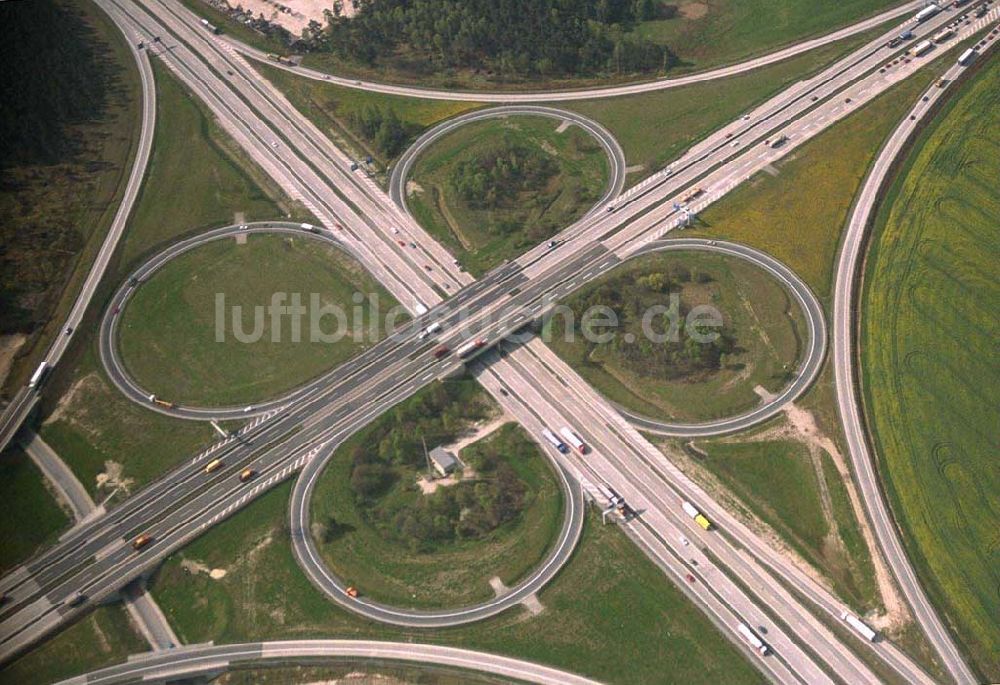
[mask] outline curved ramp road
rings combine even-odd
[[[158,560],[317,459],[318,455],[436,377],[452,372],[459,362],[432,357],[432,345],[411,333],[368,349],[324,389],[303,396],[270,418],[251,421],[244,441],[232,440],[214,453],[227,455],[226,467],[207,479],[197,457],[138,493],[104,517],[38,555],[35,560],[0,579],[0,589],[12,589],[0,627],[0,661],[9,658],[80,615],[84,608],[68,608],[61,602],[81,586],[97,601],[157,564]],[[749,122],[739,121],[729,128],[744,132],[739,150],[696,146],[697,160],[630,200],[629,205],[605,214],[553,250],[538,248],[460,289],[425,318],[442,322],[441,343],[453,345],[467,335],[485,336],[491,343],[538,315],[548,295],[565,296],[594,274],[661,236],[673,220],[668,204],[697,183],[707,189],[696,210],[745,180],[765,163],[774,160],[931,60],[913,59],[883,73],[874,71],[896,52],[881,45],[883,37],[756,109]],[[203,30],[189,12],[193,26],[178,22],[173,0],[98,1],[167,42],[160,55],[211,109],[263,167],[314,205],[328,227],[335,230],[335,219],[345,221],[345,232],[380,239],[403,214],[364,179],[339,168],[343,160],[316,130],[288,115],[286,101],[266,87],[238,55],[217,48],[226,44]],[[832,637],[812,643],[830,654],[821,674],[811,656],[802,653],[802,667],[792,665],[783,682],[818,682],[837,677],[845,682],[859,682],[850,674],[863,672],[844,644]],[[357,240],[352,244],[369,257],[383,260],[365,265],[388,278],[405,279],[400,288],[429,286],[413,255],[365,251],[370,241]],[[789,596],[790,611],[770,604],[768,610],[797,634],[816,635],[813,614]],[[143,554],[135,554],[126,543],[139,529],[153,533],[155,543]],[[259,479],[245,487],[234,487],[237,470],[246,464],[258,465]],[[790,134],[791,143],[775,151],[760,143],[778,131]],[[921,37],[938,30],[950,12],[914,28]],[[337,198],[332,186],[348,188],[355,206]],[[459,307],[470,307],[473,320],[461,320]],[[976,22],[958,32],[976,30]]]
[[[870,450],[859,406],[853,343],[856,298],[855,285],[860,276],[861,262],[867,229],[873,220],[884,190],[891,181],[893,169],[908,149],[908,143],[925,120],[936,111],[935,105],[942,97],[947,88],[932,88],[927,91],[928,102],[919,101],[888,139],[875,162],[858,196],[845,233],[836,271],[834,293],[833,347],[835,378],[838,406],[847,441],[854,474],[863,497],[869,518],[882,551],[920,625],[954,679],[962,685],[978,682],[952,637],[932,606],[920,583],[898,536],[893,518],[883,494],[873,455]],[[955,64],[944,75],[950,85],[963,72],[963,67]]]
[[[687,238],[659,240],[636,252],[634,256],[664,251],[692,250],[712,252],[742,259],[762,269],[778,280],[793,296],[805,315],[807,324],[808,341],[804,356],[797,367],[795,379],[773,398],[745,413],[732,417],[696,424],[674,423],[649,418],[617,406],[620,413],[640,430],[660,435],[686,437],[705,437],[737,432],[763,422],[779,413],[786,404],[793,401],[809,388],[821,369],[827,347],[827,330],[822,306],[807,284],[784,264],[767,254],[744,245],[721,241]]]
[[[927,3],[922,0],[915,0],[821,37],[804,41],[762,56],[728,66],[682,77],[663,79],[620,86],[544,92],[496,92],[425,88],[351,79],[332,75],[312,69],[267,60],[267,53],[247,45],[229,36],[222,37],[232,48],[248,57],[307,78],[324,81],[340,86],[379,93],[415,97],[424,99],[500,103],[525,103],[566,101],[603,98],[635,94],[667,89],[733,76],[775,63],[874,28],[885,22],[914,13]]]
[[[320,554],[310,530],[311,502],[318,479],[336,450],[335,446],[306,464],[292,491],[290,504],[291,538],[295,557],[311,582],[329,597],[348,610],[375,621],[410,627],[437,628],[466,624],[488,618],[522,602],[543,588],[569,560],[582,532],[585,510],[581,486],[548,450],[542,450],[559,476],[560,486],[565,502],[563,522],[556,542],[543,563],[507,593],[486,602],[462,608],[437,610],[414,610],[389,606],[364,597],[351,598],[347,593],[347,585],[330,572]]]
[[[578,126],[596,139],[605,150],[609,161],[609,179],[606,192],[595,204],[587,215],[599,211],[613,198],[619,195],[623,189],[626,175],[626,162],[624,153],[616,138],[601,124],[576,112],[543,106],[505,106],[470,112],[441,123],[422,134],[403,154],[393,166],[389,183],[389,196],[403,210],[407,212],[405,187],[407,179],[417,158],[437,140],[466,124],[487,119],[514,116],[541,116],[569,122]]]
[[[360,257],[350,246],[339,240],[330,232],[319,227],[314,227],[322,232],[315,233],[298,222],[250,222],[245,230],[233,225],[211,230],[171,245],[139,266],[113,296],[102,318],[99,339],[100,358],[111,382],[130,400],[159,413],[177,418],[200,420],[242,419],[262,415],[287,405],[304,394],[322,387],[330,378],[326,373],[281,397],[264,401],[256,404],[224,407],[204,407],[183,405],[165,406],[149,401],[150,392],[139,385],[129,374],[119,354],[117,342],[117,328],[121,315],[137,288],[172,260],[205,244],[238,235],[268,233],[292,234],[318,240],[335,246],[360,262]]]
[[[213,678],[232,669],[246,669],[293,664],[314,665],[318,662],[328,662],[365,660],[464,670],[507,678],[513,681],[535,683],[542,685],[600,685],[597,681],[569,672],[527,661],[485,652],[428,644],[353,640],[296,640],[214,646],[198,645],[158,653],[133,656],[128,662],[62,681],[59,685],[111,685],[140,682],[163,682],[184,679]]]
[[[154,77],[147,54],[136,46],[137,33],[128,29],[119,21],[114,22],[124,34],[140,74],[142,99],[142,120],[137,150],[122,199],[108,232],[66,320],[43,360],[51,367],[55,366],[67,348],[92,299],[98,285],[105,273],[125,228],[144,178],[151,152],[155,127],[156,105],[156,93]],[[25,386],[19,390],[0,416],[0,452],[4,449],[40,399],[40,389]]]

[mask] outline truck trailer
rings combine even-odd
[[[545,439],[561,453],[565,454],[569,452],[569,448],[553,433],[547,428],[543,428],[542,434]]]
[[[853,629],[868,641],[873,642],[876,640],[877,634],[874,630],[855,616],[847,612],[843,612],[841,618]]]
[[[949,39],[954,35],[954,31],[950,28],[946,28],[933,36],[933,42],[939,44]]]
[[[29,389],[35,389],[40,385],[46,376],[50,368],[47,362],[42,361],[39,365],[29,380],[28,385]]]
[[[768,646],[744,623],[739,623],[736,627],[737,630],[746,641],[751,644],[758,653],[762,655],[767,655],[769,651]]]
[[[921,23],[929,19],[937,14],[941,11],[937,5],[931,4],[921,10],[914,16],[913,20],[917,23]]]
[[[457,350],[457,354],[460,359],[466,359],[472,356],[477,352],[484,347],[486,343],[485,339],[480,338],[476,340],[468,342]]]
[[[587,454],[588,450],[587,446],[575,433],[575,432],[568,427],[564,427],[560,429],[560,435],[581,454]]]
[[[711,522],[692,504],[687,501],[682,501],[682,508],[697,524],[705,530],[709,530],[712,526]]]
[[[915,46],[912,50],[912,54],[917,57],[921,56],[927,53],[933,49],[934,45],[932,41],[928,40],[924,40]]]

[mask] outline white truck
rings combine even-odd
[[[624,503],[624,499],[608,486],[598,483],[596,486],[599,492],[608,500],[610,504],[615,506]]]
[[[553,433],[547,428],[543,428],[542,433],[543,437],[561,453],[565,454],[569,452],[569,448]]]
[[[950,28],[946,28],[934,35],[932,39],[934,43],[940,44],[946,41],[954,35],[954,31]]]
[[[29,380],[28,386],[30,390],[38,387],[47,374],[50,367],[49,367],[48,363],[43,361],[40,364]]]
[[[975,58],[977,54],[973,48],[969,48],[960,55],[958,59],[958,65],[966,66],[972,62]]]
[[[913,19],[915,23],[921,23],[931,18],[940,12],[940,7],[934,4],[930,4],[918,12]]]
[[[468,342],[457,349],[457,354],[460,359],[466,359],[472,356],[486,345],[486,340],[482,338]]]
[[[699,526],[705,530],[711,530],[711,522],[691,503],[685,500],[682,503],[682,508]]]
[[[929,40],[924,40],[915,46],[912,50],[912,54],[917,57],[921,56],[931,51],[934,47],[934,43]]]
[[[848,612],[843,612],[841,618],[853,629],[862,636],[869,642],[874,642],[877,637],[877,632],[863,622],[858,618]]]
[[[419,339],[423,339],[436,333],[442,330],[442,325],[438,322],[434,322],[421,331],[418,336]]]
[[[769,650],[768,646],[744,623],[739,623],[736,627],[737,631],[743,636],[746,641],[752,645],[757,652],[763,656],[768,654]]]
[[[582,455],[588,453],[588,446],[577,436],[573,430],[568,427],[564,427],[560,429],[560,435]]]

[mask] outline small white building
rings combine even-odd
[[[452,473],[458,466],[458,460],[454,455],[442,447],[438,446],[430,451],[429,456],[432,464],[435,470],[441,477],[445,477]]]

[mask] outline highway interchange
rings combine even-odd
[[[689,206],[696,211],[927,62],[918,58],[880,74],[876,68],[887,60],[884,35],[813,78],[795,85],[705,140],[639,189],[625,192],[613,212],[595,211],[560,235],[555,250],[542,245],[474,282],[406,213],[366,177],[349,171],[349,159],[259,78],[226,42],[209,37],[176,3],[151,1],[139,5],[101,0],[129,36],[174,41],[160,56],[212,109],[222,124],[287,191],[313,211],[330,234],[416,314],[418,322],[440,321],[445,327],[441,339],[454,349],[458,340],[486,336],[492,345],[544,314],[552,303],[626,259],[679,241],[660,239],[683,222],[673,203],[697,183],[707,191]],[[543,425],[576,425],[594,450],[585,461],[548,452],[561,466],[567,491],[609,482],[643,513],[625,530],[729,636],[737,619],[765,627],[775,654],[762,660],[733,638],[771,679],[782,682],[876,682],[880,680],[855,653],[865,649],[910,682],[933,682],[929,676],[889,642],[848,642],[830,630],[845,607],[830,592],[783,559],[682,475],[621,416],[535,338],[502,344],[476,362],[473,369],[484,385],[536,437]],[[350,609],[379,620],[412,624],[414,612],[350,600],[315,555],[308,519],[310,485],[340,442],[384,410],[461,365],[453,359],[433,359],[433,345],[410,331],[380,344],[280,402],[254,408],[258,414],[236,437],[214,446],[209,454],[225,458],[226,468],[210,480],[201,471],[207,454],[199,455],[0,581],[15,601],[0,614],[0,655],[7,659],[82,612],[58,603],[82,587],[93,601],[113,595],[126,581],[149,572],[169,553],[280,481],[301,470],[292,495],[293,540],[297,558],[315,584]],[[878,537],[922,626],[957,682],[974,682],[952,641],[922,595],[890,524]],[[824,357],[826,331],[820,309],[810,346],[783,403],[807,388]],[[681,494],[712,517],[720,531],[704,534],[678,511]],[[233,489],[233,474],[250,463],[262,474],[252,488]],[[134,555],[127,541],[149,529],[157,540],[149,551]],[[872,474],[875,490],[864,494],[877,528],[879,511],[888,516]],[[742,246],[700,241],[684,247],[744,253]],[[420,248],[398,250],[391,228],[403,230]],[[946,13],[916,29],[927,36],[950,19]],[[779,132],[789,136],[788,144],[776,149],[762,143]],[[767,416],[751,416],[719,431],[745,427]],[[754,595],[743,590],[733,578],[754,579]],[[800,300],[807,314],[815,300],[806,287]],[[450,625],[456,618],[437,615],[425,625]],[[219,411],[194,409],[198,418],[219,417]],[[852,457],[870,465],[870,456],[851,447]],[[692,586],[681,579],[691,571],[704,581]],[[536,584],[520,588],[527,595],[543,583],[544,569]],[[682,532],[696,544],[689,548],[678,542]],[[139,391],[132,399],[148,402]]]

